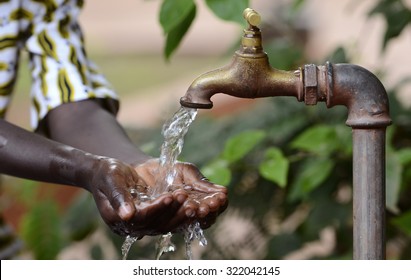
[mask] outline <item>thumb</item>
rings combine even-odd
[[[107,195],[107,198],[111,205],[111,206],[117,214],[122,220],[127,221],[132,218],[136,211],[136,210],[133,199],[127,188],[116,188]]]

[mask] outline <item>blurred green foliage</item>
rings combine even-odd
[[[159,21],[162,27],[166,40],[164,50],[164,54],[167,59],[169,59],[173,53],[178,47],[191,25],[196,15],[197,6],[194,0],[163,0],[160,10],[159,17]],[[214,13],[216,15],[223,20],[234,21],[241,23],[243,22],[242,15],[243,10],[248,7],[248,0],[204,0],[207,5]]]

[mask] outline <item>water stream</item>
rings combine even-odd
[[[168,191],[173,182],[176,175],[175,163],[182,150],[184,142],[184,137],[188,130],[190,125],[194,120],[197,114],[197,109],[182,107],[163,125],[162,133],[164,140],[161,148],[160,159],[160,165],[155,188],[149,197],[132,190],[133,195],[139,196],[143,200],[156,198],[163,193]],[[194,222],[193,224],[185,225],[181,230],[184,236],[186,247],[186,259],[193,259],[191,245],[193,240],[197,239],[200,245],[205,246],[207,241],[198,222]],[[159,239],[156,245],[157,249],[156,255],[156,259],[160,259],[163,254],[175,250],[175,246],[171,240],[172,234],[168,233],[159,237]],[[127,236],[122,247],[122,252],[123,260],[127,259],[128,252],[133,244],[138,238]]]

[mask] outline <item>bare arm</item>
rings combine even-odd
[[[6,121],[0,119],[0,172],[14,176],[40,181],[62,184],[79,186],[88,189],[87,178],[90,174],[87,174],[91,168],[98,160],[95,156],[48,139],[25,130]]]
[[[138,181],[138,177],[129,166],[115,160],[109,158],[97,156],[48,139],[25,130],[3,120],[0,120],[0,173],[34,180],[81,187],[93,193],[95,186],[103,185],[107,183],[115,190],[118,190],[118,194],[107,192],[109,199],[112,203],[113,207],[123,219],[128,219],[133,215],[135,210],[131,197],[119,191],[119,189]],[[111,176],[116,177],[118,181],[103,182]],[[127,177],[123,176],[116,176],[120,174],[127,174]],[[126,183],[126,178],[131,180]]]
[[[99,100],[88,100],[64,104],[50,111],[42,124],[44,126],[49,137],[54,140],[86,151],[94,154],[118,159],[129,164],[138,164],[146,161],[151,158],[140,150],[137,146],[132,143],[122,126],[118,122],[115,116],[103,108]]]
[[[157,234],[173,230],[186,220],[182,206],[188,196],[182,191],[176,191],[172,193],[163,195],[149,203],[136,204],[128,189],[144,184],[132,166],[113,158],[94,155],[33,133],[0,119],[0,173],[28,179],[53,183],[70,185],[84,188],[92,194],[103,220],[108,224],[113,231],[121,235],[132,234],[138,236],[142,236],[146,234]],[[132,228],[128,225],[129,220],[138,221],[138,227]],[[152,224],[155,217],[159,224]],[[174,215],[178,218],[171,220],[170,217]]]

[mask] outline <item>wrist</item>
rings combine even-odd
[[[77,149],[65,146],[67,147],[60,147],[57,152],[54,154],[50,164],[50,171],[54,176],[59,183],[85,188],[84,189],[91,191],[91,183],[93,176],[93,170],[99,163],[103,158]]]

